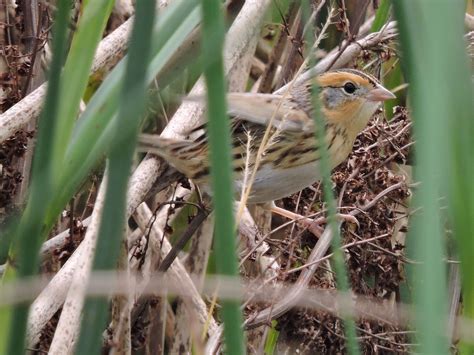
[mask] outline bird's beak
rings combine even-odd
[[[385,88],[381,85],[377,85],[377,87],[368,92],[367,97],[366,95],[367,100],[374,101],[383,101],[396,98],[396,96],[391,92]]]

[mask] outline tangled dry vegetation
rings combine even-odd
[[[341,229],[344,254],[354,298],[360,297],[385,302],[387,314],[396,313],[396,305],[407,290],[405,267],[410,262],[404,254],[405,238],[410,212],[408,207],[411,191],[416,185],[411,179],[411,152],[414,143],[411,137],[411,122],[405,103],[402,99],[388,122],[382,111],[378,112],[358,138],[349,159],[333,171],[332,179],[339,210],[356,215],[359,225],[344,224]],[[245,281],[253,281],[262,286],[290,285],[288,297],[298,298],[298,287],[328,290],[336,290],[335,276],[331,266],[328,247],[315,259],[311,259],[312,251],[319,243],[315,236],[297,225],[276,217],[270,220],[263,210],[257,210],[246,220],[250,227],[241,227],[241,272]],[[213,296],[202,298],[193,293],[189,284],[183,283],[190,293],[181,298],[145,297],[136,289],[131,298],[136,301],[130,312],[130,342],[134,350],[154,349],[153,353],[189,350],[189,337],[193,338],[193,349],[204,350],[206,345],[197,334],[207,333],[210,339],[206,349],[218,349],[220,330]],[[249,352],[260,353],[270,325],[278,333],[277,352],[293,352],[327,354],[345,353],[344,328],[337,311],[289,305],[281,311],[277,306],[282,299],[258,302],[244,302]],[[127,268],[138,275],[137,282],[141,288],[149,282],[169,248],[165,239],[182,233],[197,212],[191,207],[182,208],[194,189],[187,182],[169,169],[162,176],[162,185],[172,186],[156,195],[148,194],[148,206],[141,205],[129,220]],[[372,38],[368,31],[371,22],[349,22],[348,17],[369,19],[373,11],[369,5],[369,10],[347,12],[338,7],[331,27],[332,39],[341,37],[341,41],[332,52],[322,50],[317,53],[321,65],[318,70],[341,66],[361,68],[377,75],[388,75],[398,64],[398,54],[395,49],[396,34],[393,24],[383,27],[378,37]],[[250,80],[254,90],[273,91],[290,80],[302,62],[303,45],[302,28],[298,7],[293,3],[278,31],[264,31],[251,61]],[[100,172],[83,187],[65,211],[50,241],[42,250],[44,272],[55,273],[64,268],[86,234],[95,200],[100,200],[98,184]],[[408,325],[368,315],[357,319],[358,334],[364,354],[405,353],[415,349]],[[0,145],[1,182],[0,203],[3,213],[9,212],[22,177],[14,162],[25,151],[26,141],[34,133],[26,129]],[[201,226],[187,251],[180,254],[179,272],[170,267],[170,273],[192,275],[199,279],[196,288],[203,282],[212,243],[209,228],[212,222],[208,221]],[[281,206],[306,216],[321,216],[324,211],[324,201],[319,183],[276,203]],[[48,349],[54,336],[61,309],[52,305],[37,325],[38,334],[30,333],[30,347],[40,353]],[[123,340],[117,340],[121,314],[113,309],[122,306],[117,296],[112,301],[112,320],[105,338],[106,348],[114,347]],[[171,117],[175,108],[170,103],[164,116],[161,111],[157,116]],[[320,11],[325,1],[314,1],[314,11]],[[272,323],[272,308],[279,310],[276,322]],[[232,9],[240,1],[230,1],[228,11]],[[178,276],[171,276],[172,282],[178,282]],[[164,345],[160,342],[161,331],[165,340]]]
[[[374,119],[369,126],[358,138],[354,150],[349,159],[334,171],[332,177],[334,189],[337,195],[340,210],[345,212],[356,211],[370,203],[372,207],[358,214],[359,226],[345,224],[342,229],[343,246],[353,292],[358,295],[389,300],[393,303],[400,300],[400,285],[405,279],[404,237],[407,229],[409,188],[409,148],[412,144],[410,133],[411,123],[403,108],[397,108],[398,112],[391,122],[386,122],[382,115]],[[289,311],[279,322],[279,326],[287,340],[303,352],[331,354],[344,352],[345,342],[341,319],[320,311],[316,312],[307,309]],[[356,323],[362,341],[364,352],[368,354],[379,353],[383,350],[401,353],[410,351],[410,331],[384,322],[362,319]],[[299,273],[292,271],[296,265],[305,265],[309,249],[314,247],[316,241],[312,234],[297,227],[282,240],[268,242],[281,253],[282,271],[279,277],[282,281],[293,282]],[[284,200],[283,204],[288,208],[296,209],[305,214],[322,210],[323,204],[320,185],[303,190],[301,194]],[[309,283],[311,287],[333,289],[335,285],[334,276],[330,263],[325,261]]]

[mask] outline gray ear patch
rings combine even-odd
[[[323,103],[326,108],[333,109],[338,106],[339,106],[344,102],[348,100],[348,96],[344,92],[342,88],[336,87],[328,87],[323,90],[322,95]]]

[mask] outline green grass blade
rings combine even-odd
[[[207,88],[208,110],[208,125],[212,184],[214,193],[213,199],[215,214],[215,245],[216,265],[218,273],[238,277],[235,229],[233,211],[233,191],[232,178],[230,124],[227,114],[225,97],[226,89],[224,78],[223,57],[223,48],[225,31],[220,0],[202,0],[202,7],[203,18],[202,33],[203,63],[205,63],[204,72]],[[222,306],[222,316],[224,323],[224,335],[227,354],[245,354],[244,340],[242,328],[243,321],[239,303],[235,301],[223,301]]]
[[[474,196],[472,182],[474,178],[472,165],[465,162],[472,160],[473,108],[473,97],[463,38],[464,0],[446,2],[410,1],[394,1],[394,8],[399,24],[402,49],[404,54],[402,64],[410,86],[410,95],[413,108],[414,134],[416,141],[416,156],[415,177],[421,184],[415,196],[415,207],[422,207],[421,212],[413,216],[413,223],[409,237],[409,251],[421,264],[413,266],[414,288],[414,297],[416,305],[416,324],[420,346],[418,353],[429,354],[448,354],[449,344],[445,333],[447,304],[446,289],[446,270],[442,260],[445,255],[444,240],[441,229],[444,223],[440,211],[440,200],[440,193],[451,192],[449,213],[451,214],[462,263],[465,307],[467,316],[474,305],[473,280],[473,246],[472,241]],[[439,50],[439,43],[443,43],[443,51]]]
[[[382,64],[382,71],[383,83],[384,87],[391,89],[396,88],[405,83],[402,72],[398,57],[395,57]],[[394,115],[393,110],[395,106],[404,105],[406,101],[406,89],[396,93],[397,98],[393,100],[388,100],[384,103],[384,107],[385,115],[388,121],[392,119]]]
[[[58,117],[58,106],[61,94],[60,89],[60,79],[61,69],[66,55],[67,43],[67,28],[69,17],[70,5],[68,1],[59,1],[53,29],[53,56],[50,69],[48,88],[44,107],[40,117],[35,154],[33,159],[31,184],[26,208],[23,214],[15,236],[14,245],[14,250],[12,254],[13,264],[18,266],[18,276],[24,277],[36,274],[38,266],[38,251],[42,241],[42,234],[43,222],[45,214],[44,203],[50,199],[53,186],[54,174],[54,163],[52,153],[52,146],[60,134],[57,130]],[[29,305],[24,304],[15,307],[10,326],[10,336],[7,354],[20,354],[25,352],[25,331]]]
[[[325,137],[325,123],[319,108],[319,92],[317,87],[314,83],[311,89],[312,93],[313,118],[317,128],[315,134],[318,142],[320,142],[319,147],[321,153],[321,157],[319,163],[319,168],[322,178],[321,180],[322,184],[327,213],[327,224],[331,229],[333,233],[331,243],[333,251],[332,261],[337,281],[337,288],[343,293],[347,293],[351,290],[345,264],[343,252],[341,248],[342,242],[340,231],[340,224],[336,219],[337,210],[336,203],[332,189],[332,181],[331,179],[328,146]],[[354,319],[346,315],[342,317],[344,324],[344,330],[347,340],[347,349],[349,354],[355,355],[360,353],[356,338],[356,329]]]
[[[279,335],[279,331],[275,329],[277,324],[278,324],[277,320],[272,320],[271,324],[271,328],[269,328],[267,336],[265,341],[264,354],[267,355],[271,355],[275,354],[277,344]]]
[[[139,118],[144,114],[147,85],[146,75],[149,61],[151,40],[155,10],[155,4],[151,1],[138,1],[136,8],[136,16],[141,21],[135,21],[131,37],[126,64],[126,71],[121,90],[119,111],[114,128],[115,132],[113,146],[109,154],[108,179],[104,205],[94,265],[94,270],[110,270],[116,267],[125,225],[125,211],[128,179],[130,174],[140,120]],[[78,349],[79,354],[91,354],[100,352],[102,341],[102,332],[105,327],[108,311],[108,302],[106,298],[95,298],[87,301],[85,306],[84,315]]]
[[[83,7],[71,45],[68,57],[64,66],[63,77],[64,88],[58,111],[60,119],[58,122],[58,131],[61,132],[56,142],[54,149],[54,160],[56,167],[55,171],[59,172],[64,158],[64,154],[71,135],[78,111],[80,102],[84,94],[88,82],[90,70],[97,46],[102,37],[103,32],[113,7],[114,0],[96,0],[87,2]]]
[[[387,21],[390,15],[390,0],[382,0],[379,5],[379,7],[377,10],[374,21],[371,28],[371,32],[376,32],[380,31],[382,27]]]
[[[336,216],[337,210],[332,188],[330,161],[328,146],[325,129],[326,124],[320,110],[319,93],[316,82],[313,79],[311,91],[311,98],[313,110],[313,119],[315,123],[315,137],[319,144],[320,155],[319,168],[323,190],[324,198],[326,205],[328,225],[331,228],[333,235],[331,242],[333,250],[333,255],[332,260],[336,276],[338,289],[346,294],[350,289],[349,279],[346,270],[343,253],[341,247],[340,223],[336,222]],[[346,315],[343,316],[344,330],[347,340],[347,349],[349,354],[355,355],[360,353],[359,347],[356,340],[356,329],[354,319]],[[308,49],[312,48],[314,41],[313,35],[314,31],[307,31],[306,38]],[[304,1],[304,12],[305,19],[309,19],[311,13],[308,1]],[[314,67],[314,58],[310,57],[310,62],[309,67]]]
[[[386,76],[383,72],[383,85],[390,89],[394,88],[403,83],[403,79],[399,63],[397,64],[398,58],[396,57],[382,64],[382,68],[385,69],[386,68],[391,70]],[[390,0],[382,0],[380,3],[376,13],[374,21],[371,28],[371,32],[377,32],[381,30],[383,25],[389,20],[390,16]],[[388,120],[391,120],[393,116],[393,108],[398,105],[400,105],[402,100],[399,97],[395,100],[389,100],[384,103],[384,107],[385,115]]]

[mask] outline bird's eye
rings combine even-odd
[[[346,82],[343,87],[345,92],[349,94],[353,94],[356,90],[356,86],[351,82]]]

